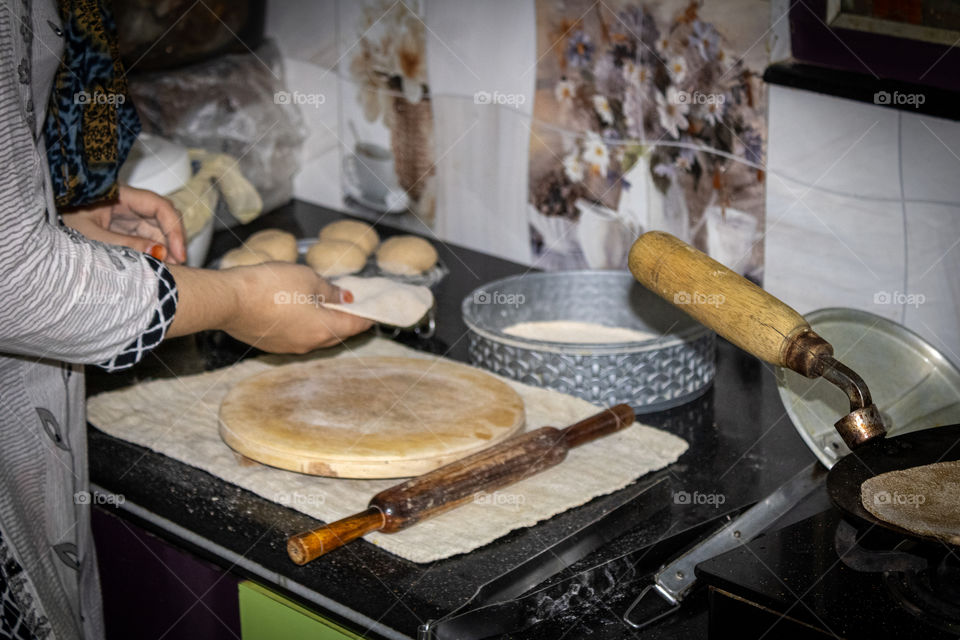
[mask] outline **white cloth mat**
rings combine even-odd
[[[151,381],[88,399],[88,420],[99,429],[115,437],[138,444],[205,471],[262,496],[329,523],[365,509],[371,496],[399,482],[395,480],[354,480],[316,477],[268,467],[239,457],[219,438],[217,417],[221,401],[234,383],[275,366],[319,357],[392,356],[436,358],[381,338],[363,338],[350,341],[346,346],[299,357],[270,356],[248,360],[231,367],[184,378]],[[643,475],[672,463],[687,449],[687,443],[677,436],[638,423],[622,431],[572,450],[562,464],[395,534],[369,534],[366,540],[413,562],[429,562],[476,549],[516,529],[531,526],[542,520],[622,488]],[[579,398],[506,380],[524,399],[528,431],[547,425],[562,428],[596,412],[600,409]]]

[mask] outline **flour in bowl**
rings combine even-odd
[[[602,344],[645,341],[657,338],[660,335],[650,332],[619,327],[611,327],[589,322],[573,321],[536,321],[534,322],[524,322],[512,325],[503,330],[506,334],[521,338],[563,343],[579,343]]]

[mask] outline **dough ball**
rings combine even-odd
[[[320,275],[324,277],[332,277],[356,273],[366,265],[367,257],[362,248],[351,242],[340,240],[321,240],[310,247],[306,254],[306,263]]]
[[[363,222],[352,220],[339,220],[324,226],[319,235],[319,240],[337,240],[350,242],[360,247],[368,257],[379,245],[379,236],[372,226]]]
[[[247,266],[259,264],[272,261],[274,259],[270,255],[262,251],[252,250],[244,246],[242,246],[231,250],[224,254],[220,260],[219,269],[225,269],[242,266]]]
[[[275,261],[290,262],[296,262],[298,257],[297,240],[293,234],[277,229],[268,229],[253,234],[244,242],[245,246],[249,249],[266,253]]]
[[[377,263],[379,268],[387,273],[399,275],[418,275],[430,269],[436,264],[438,257],[437,251],[430,242],[417,236],[405,235],[390,238],[383,243],[377,253]]]

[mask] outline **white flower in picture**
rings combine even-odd
[[[720,120],[724,112],[725,102],[721,100],[713,100],[706,103],[702,109],[702,115],[705,121],[712,125],[716,125]]]
[[[609,151],[600,136],[593,132],[587,132],[582,155],[583,160],[589,165],[591,172],[606,176],[610,158]]]
[[[657,104],[657,110],[661,126],[675,138],[679,138],[679,131],[686,130],[689,126],[686,116],[689,111],[689,106],[686,101],[680,99],[680,92],[673,86],[667,86],[666,95],[657,92],[655,96]]]
[[[576,88],[573,82],[564,79],[558,82],[555,88],[555,96],[558,103],[565,105],[571,103],[576,92]]]
[[[657,40],[655,44],[656,50],[660,53],[665,55],[668,54],[670,46],[670,41],[668,35],[663,35]]]
[[[623,71],[625,80],[632,88],[639,88],[650,79],[649,70],[643,65],[639,65],[631,61],[624,62]]]
[[[592,98],[592,102],[595,110],[603,123],[608,125],[612,125],[614,121],[614,118],[612,110],[606,97],[599,95],[594,95]]]
[[[686,76],[687,72],[687,61],[681,56],[674,56],[669,62],[667,66],[670,75],[674,83],[681,83]]]
[[[575,150],[563,158],[563,166],[566,177],[572,182],[576,183],[582,181],[584,177],[584,167],[583,163]]]

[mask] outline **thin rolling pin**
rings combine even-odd
[[[365,534],[375,531],[393,533],[470,501],[478,492],[494,490],[514,483],[558,464],[564,460],[569,449],[622,429],[633,423],[635,416],[629,405],[619,404],[562,430],[552,427],[545,427],[513,437],[489,448],[382,491],[371,499],[366,510],[328,525],[292,536],[288,540],[287,551],[294,563],[302,565]]]

